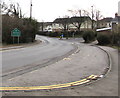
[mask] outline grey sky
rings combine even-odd
[[[33,4],[33,11],[32,16],[39,21],[52,21],[56,18],[65,16],[66,15],[70,16],[73,15],[69,12],[67,11],[70,9],[75,10],[80,9],[84,9],[89,11],[90,13],[91,9],[91,6],[94,5],[94,9],[96,9],[100,10],[102,15],[105,17],[114,17],[114,15],[117,11],[118,13],[118,1],[120,1],[120,0],[32,0]],[[2,0],[8,3],[9,2],[18,2],[20,5],[22,9],[23,15],[24,13],[26,17],[29,17],[30,9],[30,0]]]

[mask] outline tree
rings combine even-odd
[[[96,28],[99,28],[99,20],[104,16],[102,16],[100,11],[98,10],[96,10]]]
[[[18,3],[17,4],[13,4],[7,5],[3,2],[0,6],[1,6],[2,12],[2,28],[3,26],[2,31],[2,41],[3,43],[12,44],[13,42],[11,34],[11,31],[15,28],[19,29],[21,31],[20,42],[20,43],[24,43],[33,42],[35,39],[36,32],[38,31],[38,24],[37,20],[33,19],[31,19],[31,22],[29,18],[23,18],[22,15],[22,11]]]
[[[69,30],[68,29],[68,25],[70,22],[70,18],[58,18],[53,22],[55,23],[62,24],[64,32],[65,31]]]
[[[87,16],[82,16],[80,17],[71,17],[70,21],[76,28],[77,26],[77,28],[79,32],[82,24],[83,23],[87,20],[91,18]]]
[[[21,8],[19,4],[20,3],[12,4],[12,3],[8,5],[4,2],[3,1],[0,5],[1,5],[1,10],[2,14],[3,14],[16,17],[21,18],[22,18],[22,13]]]
[[[78,31],[80,31],[80,29],[83,22],[84,24],[84,22],[89,20],[90,19],[91,20],[89,16],[89,12],[85,10],[77,9],[79,10],[67,10],[72,13],[73,17],[71,17],[70,21],[76,28],[77,26]],[[82,12],[83,12],[83,13],[82,14]]]
[[[98,28],[99,26],[99,20],[104,16],[102,16],[100,11],[97,9],[93,7],[95,6],[91,6],[92,8],[91,14],[92,20],[92,29]],[[97,23],[94,23],[95,22]]]
[[[62,24],[63,28],[63,32],[64,31],[66,35],[66,39],[68,39],[68,29],[69,29],[68,25],[70,22],[70,18],[68,17],[64,17],[66,18],[59,18],[54,21],[54,23]]]

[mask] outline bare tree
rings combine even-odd
[[[99,20],[104,16],[102,16],[100,11],[98,10],[96,10],[96,28],[99,28]]]
[[[80,31],[81,25],[86,21],[91,18],[87,16],[82,16],[80,17],[71,17],[70,21],[76,28],[77,26],[78,31]]]
[[[76,10],[68,10],[68,12],[69,12],[73,15],[71,16],[76,16],[78,13],[78,11]]]
[[[99,27],[99,20],[104,16],[100,13],[102,12],[100,11],[93,6],[90,7],[92,7],[91,12],[92,24],[92,28],[94,29]]]
[[[80,9],[78,10],[67,10],[73,14],[71,15],[75,15],[72,17],[71,17],[70,21],[76,28],[77,26],[77,28],[79,32],[82,24],[83,23],[89,19],[90,19],[89,14],[86,10],[82,10]],[[82,12],[83,12],[83,13],[82,14]]]
[[[83,9],[73,10],[69,10],[67,11],[71,13],[74,18],[72,18],[71,17],[71,22],[76,28],[77,26],[78,31],[80,31],[80,28],[82,24],[83,23],[87,20],[90,19],[92,24],[91,23],[91,27],[93,30],[96,26],[97,29],[99,26],[99,20],[104,16],[102,16],[100,11],[96,9],[94,9],[94,6],[90,6],[93,8],[89,11]],[[76,16],[76,19],[73,19],[75,18]]]
[[[5,14],[11,16],[22,18],[22,13],[21,8],[19,4],[19,3],[14,4],[10,4],[8,5],[4,2],[1,3],[1,8],[2,14]]]

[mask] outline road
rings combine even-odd
[[[3,74],[3,78],[4,83],[2,83],[6,86],[12,86],[12,84],[14,84],[14,86],[25,86],[44,85],[48,85],[60,83],[65,83],[79,80],[81,78],[86,77],[93,74],[98,75],[100,75],[108,65],[108,58],[106,53],[100,49],[98,48],[78,42],[82,40],[80,39],[71,39],[67,40],[63,39],[64,40],[58,40],[58,38],[51,38],[40,36],[36,36],[39,41],[40,39],[44,41],[44,43],[29,47],[25,48],[16,49],[3,52],[5,54],[3,58],[4,61],[3,66],[4,69],[3,72],[7,72],[7,75]],[[8,80],[14,79],[15,83],[8,83],[4,81],[5,79]],[[20,77],[25,77],[21,79],[24,81],[18,84]],[[18,79],[17,80],[17,76],[19,76]],[[24,85],[25,84],[23,82],[28,83]],[[8,73],[11,72],[12,74]],[[77,51],[72,51],[75,50]],[[68,55],[71,54],[73,55]],[[6,71],[8,70],[9,72]],[[31,81],[34,80],[36,81]]]
[[[40,44],[29,47],[17,49],[7,50],[8,51],[3,51],[2,56],[3,60],[2,58],[2,66],[3,64],[2,69],[3,75],[5,75],[11,72],[13,72],[26,69],[27,67],[27,69],[31,67],[33,68],[34,67],[38,65],[41,65],[41,67],[46,63],[51,61],[53,62],[55,60],[60,59],[60,57],[66,55],[66,54],[70,54],[70,52],[74,51],[75,47],[69,43],[68,43],[64,41],[59,41],[58,39],[54,39],[46,37],[41,36],[37,36],[36,40],[40,40],[44,41]]]
[[[9,50],[5,52],[12,53],[14,53],[14,51],[22,51],[26,49],[32,52],[31,55],[35,53],[31,51],[35,49],[38,50],[35,48],[44,49],[43,51],[37,52],[39,53],[43,52],[48,53],[44,51],[52,52],[56,50],[57,53],[54,55],[50,53],[50,55],[46,54],[45,54],[47,58],[48,58],[48,56],[53,58],[54,59],[47,59],[52,62],[51,65],[48,61],[48,67],[45,62],[48,60],[44,60],[44,64],[40,64],[35,62],[36,61],[32,62],[35,64],[31,64],[32,66],[29,65],[32,70],[32,71],[20,73],[15,76],[9,77],[8,78],[10,79],[8,79],[3,82],[3,86],[20,86],[24,87],[29,86],[50,85],[54,85],[55,84],[71,82],[79,80],[83,78],[92,74],[94,74],[99,75],[103,73],[106,67],[108,67],[108,61],[107,54],[99,48],[81,43],[79,43],[80,39],[61,40],[50,38],[44,37],[40,37],[39,35],[38,39],[41,39],[45,41],[44,44],[33,46],[27,48],[23,48],[15,50]],[[80,86],[71,88],[68,88],[64,90],[61,89],[56,91],[55,90],[48,92],[50,91],[44,91],[22,92],[4,92],[3,95],[15,95],[19,96],[23,95],[27,96],[31,95],[36,96],[45,95],[50,95],[55,96],[60,95],[58,96],[65,95],[72,95],[87,96],[85,95],[91,96],[95,96],[99,95],[99,96],[103,95],[103,96],[108,94],[111,95],[116,95],[118,94],[117,90],[118,84],[117,82],[118,80],[117,76],[118,74],[116,70],[118,69],[117,60],[117,51],[113,49],[110,49],[105,47],[104,49],[113,54],[111,54],[114,65],[111,70],[110,74],[106,77],[97,82],[90,85],[84,87]],[[71,44],[75,43],[78,47],[75,53],[70,50],[74,50],[76,48]],[[55,58],[61,57],[60,55],[63,55],[67,57],[63,59],[62,58],[55,60]],[[34,68],[36,64],[43,67],[35,67],[38,69],[34,69]],[[69,57],[64,54],[69,54],[72,53]],[[57,50],[56,49],[57,47],[61,48]],[[60,54],[57,51],[61,51]],[[42,66],[43,65],[47,67]],[[21,67],[17,68],[20,69],[20,68]],[[62,49],[64,50],[60,50],[61,49]]]

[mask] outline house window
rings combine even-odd
[[[109,22],[109,27],[111,27],[111,24]]]

